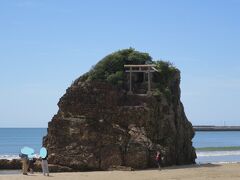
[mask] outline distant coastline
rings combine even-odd
[[[193,130],[198,131],[240,131],[240,126],[219,126],[203,125],[197,125],[192,127],[195,129]]]

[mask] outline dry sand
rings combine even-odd
[[[160,171],[158,170],[153,170],[131,171],[115,171],[93,172],[69,173],[56,173],[50,174],[50,177],[45,177],[41,174],[36,174],[27,176],[19,175],[21,174],[15,175],[0,175],[0,180],[39,180],[43,179],[58,180],[129,180],[187,180],[204,180],[208,179],[221,180],[240,180],[240,164],[235,164],[213,165],[209,164],[209,165],[182,166],[176,167],[166,168]]]

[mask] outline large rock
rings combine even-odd
[[[161,151],[163,157],[162,166],[190,164],[195,163],[196,154],[192,144],[192,139],[194,136],[194,131],[184,112],[183,106],[180,100],[180,72],[176,71],[172,76],[171,80],[168,84],[170,94],[161,93],[157,95],[127,95],[126,89],[117,87],[108,82],[100,81],[85,81],[86,77],[77,79],[67,90],[65,95],[61,98],[58,104],[59,110],[48,126],[48,134],[44,138],[43,145],[46,146],[49,152],[49,163],[67,167],[76,170],[105,170],[113,167],[122,166],[130,167],[138,169],[156,167],[155,158],[156,151]]]

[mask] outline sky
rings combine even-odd
[[[186,115],[193,125],[207,124],[212,125],[240,125],[240,9],[240,0],[234,0],[142,0],[47,0],[0,0],[0,127],[47,127],[53,115],[57,113],[59,99],[74,80],[87,71],[101,59],[108,54],[121,49],[132,47],[139,51],[148,52],[154,60],[160,59],[170,61],[181,70],[181,99],[185,108]]]

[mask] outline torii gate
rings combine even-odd
[[[138,73],[142,72],[144,73],[148,73],[148,89],[147,94],[151,94],[151,73],[158,71],[155,67],[157,66],[154,64],[148,64],[146,65],[124,65],[125,68],[127,68],[126,72],[129,73],[130,73],[130,83],[129,90],[128,94],[131,95],[133,94],[132,87],[132,73]]]

